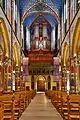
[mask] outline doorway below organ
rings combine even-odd
[[[36,82],[37,86],[36,84],[37,90],[38,91],[45,91],[46,89],[46,78],[44,76],[40,75],[36,78]]]

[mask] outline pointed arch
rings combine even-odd
[[[63,66],[67,66],[66,65],[68,58],[69,47],[67,42],[64,43],[63,54]]]
[[[41,75],[39,75],[39,77],[38,75],[36,79],[37,85],[37,91],[45,91],[46,87],[46,83],[45,85],[46,81],[46,80],[45,76]]]
[[[3,38],[3,44],[4,50],[3,48],[4,57],[9,57],[10,53],[10,43],[8,33],[5,22],[3,18],[0,18],[0,32]]]
[[[40,75],[36,77],[36,81],[40,80],[38,79],[40,78],[44,78],[41,80],[45,81],[46,80],[45,76],[41,75]]]
[[[14,43],[13,51],[14,55],[13,53],[13,57],[15,65],[15,66],[19,66],[19,55],[18,48],[19,50],[17,42]]]
[[[76,24],[73,36],[72,43],[72,53],[73,57],[77,56],[78,43],[80,38],[80,17],[79,17]]]
[[[21,22],[23,23],[26,17],[30,15],[32,12],[29,11],[33,8],[34,8],[40,4],[42,3],[40,2],[37,3],[32,6],[27,10],[27,8],[25,8],[25,10],[22,16]],[[59,14],[54,10],[56,9],[52,9],[48,4],[43,4],[43,6],[50,9],[51,10],[53,11],[51,13],[49,10],[49,13],[53,15],[57,21],[58,23],[59,21]],[[36,11],[35,12],[36,14]],[[41,13],[41,12],[40,11],[40,13]]]
[[[44,14],[41,15],[51,26],[52,26],[51,22],[44,16]],[[37,21],[36,20],[40,15],[37,15],[33,20],[31,25],[30,26],[34,23],[33,22]]]

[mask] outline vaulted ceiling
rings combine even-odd
[[[52,27],[57,25],[60,19],[60,16],[62,12],[63,2],[65,0],[20,0],[20,7],[21,19],[22,23],[23,23],[28,27],[30,27],[32,23],[33,21],[34,23],[34,21],[39,15],[43,15],[48,21],[51,25]]]

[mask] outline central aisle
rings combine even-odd
[[[45,96],[45,93],[37,93],[35,97],[30,104],[26,109],[19,120],[63,120],[57,111],[53,106],[49,99]]]

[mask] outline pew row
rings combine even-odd
[[[4,103],[0,102],[0,120],[3,120],[4,118],[4,113],[3,104]]]
[[[55,108],[56,106],[57,111],[60,113],[64,120],[80,120],[80,94],[74,93],[76,94],[70,93],[72,94],[67,94],[66,92],[58,91],[46,91],[46,93],[45,93],[50,100],[51,98],[51,101],[54,106]]]
[[[33,99],[36,94],[36,92],[34,91],[16,91],[18,92],[8,93],[7,92],[1,95],[0,98],[0,103],[2,103],[0,106],[0,120],[18,120],[24,111],[26,107],[30,104],[31,100],[32,99]]]

